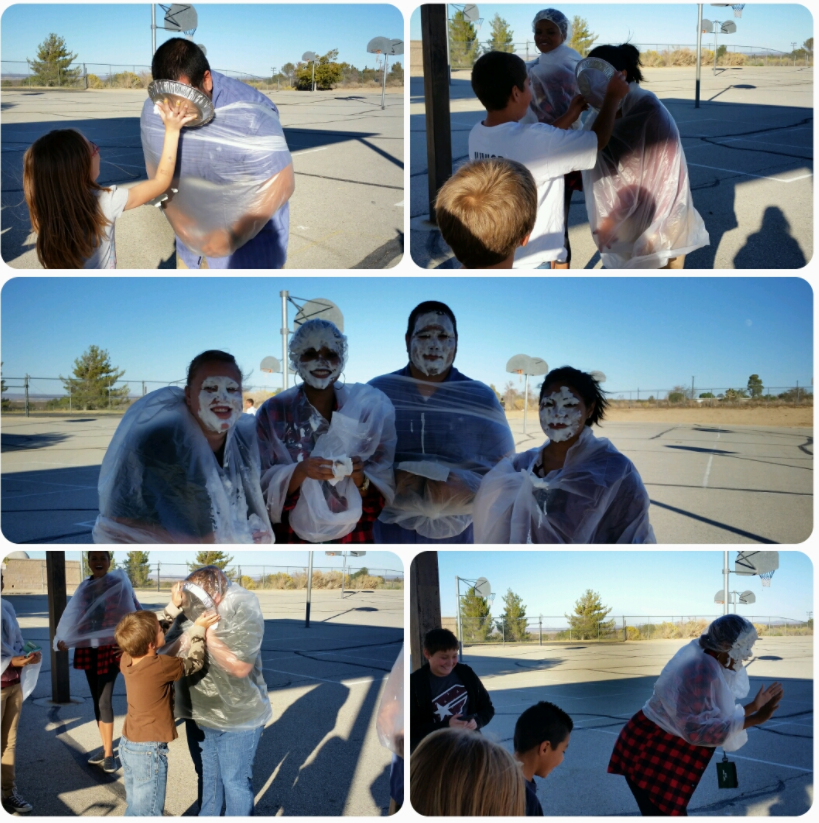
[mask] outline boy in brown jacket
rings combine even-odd
[[[127,615],[116,625],[115,638],[123,653],[120,665],[126,686],[128,709],[119,744],[119,755],[123,766],[127,805],[125,816],[163,816],[166,789],[168,743],[178,737],[174,716],[174,682],[201,669],[205,661],[205,630],[220,620],[217,613],[207,612],[199,617],[189,631],[190,649],[186,658],[158,655],[156,651],[164,645],[164,633],[180,611],[170,603],[165,609],[161,621],[153,611],[139,611]]]

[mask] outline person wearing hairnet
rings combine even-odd
[[[229,580],[217,566],[205,566],[192,572],[181,586],[172,590],[173,605],[183,610],[168,633],[161,653],[182,656],[186,653],[184,632],[205,611],[217,611],[222,619],[206,633],[206,665],[202,671],[177,681],[175,689],[175,717],[186,720],[187,744],[197,772],[200,816],[219,816],[224,808],[225,816],[249,816],[253,814],[254,796],[252,781],[254,759],[264,726],[273,717],[262,667],[261,648],[264,635],[264,620],[257,596]]]
[[[757,634],[753,624],[737,614],[727,614],[713,621],[704,634],[679,650],[664,668],[654,686],[653,694],[641,710],[631,718],[621,731],[611,757],[607,772],[624,776],[643,816],[687,815],[687,807],[717,747],[734,752],[747,742],[747,729],[765,723],[779,706],[783,693],[782,685],[776,681],[768,687],[761,686],[755,698],[743,707],[737,701],[749,695],[750,685],[744,662],[750,658]]]

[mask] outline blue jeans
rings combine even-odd
[[[220,816],[224,801],[226,816],[249,816],[253,815],[254,795],[252,783],[253,763],[262,732],[262,727],[246,731],[221,731],[205,727],[199,727],[205,736],[201,744],[202,776],[202,798],[199,816]]]
[[[127,806],[125,816],[163,816],[166,789],[168,764],[167,758],[168,750],[168,743],[156,742],[138,743],[121,736],[119,746],[119,755],[123,767]]]

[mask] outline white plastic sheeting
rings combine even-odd
[[[482,478],[501,458],[514,452],[514,441],[503,411],[493,391],[479,381],[464,379],[432,383],[396,373],[375,378],[371,383],[385,393],[395,406],[398,441],[396,452],[396,498],[382,510],[380,521],[394,523],[432,539],[451,538],[465,531],[472,521],[474,499]]]
[[[364,465],[364,473],[389,502],[394,496],[393,463],[396,441],[394,408],[385,394],[366,384],[338,385],[334,385],[338,408],[328,423],[310,403],[302,387],[294,387],[264,402],[256,417],[263,468],[262,484],[271,520],[275,523],[281,522],[289,484],[298,462],[312,456],[333,460],[338,464],[358,456]],[[338,539],[350,533],[362,516],[362,502],[360,493],[351,477],[340,470],[339,476],[328,482],[306,478],[301,485],[299,498],[289,517],[290,526],[304,540],[315,543]]]
[[[403,645],[383,689],[377,715],[376,726],[379,739],[381,745],[403,758],[404,754],[404,731],[405,727],[404,714],[404,650]]]
[[[10,602],[4,598],[0,603],[2,614],[1,629],[2,641],[0,649],[0,674],[5,673],[11,663],[12,658],[24,654],[24,648],[25,642],[19,627],[15,612]],[[23,700],[27,699],[36,686],[42,664],[42,658],[39,663],[28,665],[20,668],[20,682]]]
[[[258,597],[233,582],[217,606],[221,620],[206,632],[206,645],[207,662],[204,671],[181,679],[176,686],[176,717],[195,720],[198,725],[225,731],[245,731],[265,725],[273,716],[263,675],[261,650],[264,634],[264,621]],[[180,616],[166,637],[166,646],[175,643],[192,624],[190,620]],[[183,642],[177,654],[185,655],[187,644]]]
[[[743,729],[745,715],[744,708],[735,701],[747,695],[749,688],[747,673],[729,671],[703,649],[697,638],[679,650],[664,668],[654,686],[654,693],[642,709],[646,717],[666,731],[680,737],[690,744],[711,747],[721,747],[726,751],[735,751],[747,742],[747,731]]]
[[[725,652],[734,663],[740,665],[752,656],[752,648],[758,638],[757,631],[751,622],[736,614],[732,615],[728,614],[713,621],[699,640],[702,646],[718,653]]]
[[[53,647],[57,651],[59,641],[63,641],[69,648],[88,647],[95,648],[116,643],[114,633],[117,625],[124,616],[141,608],[134,594],[131,583],[124,571],[116,569],[97,579],[91,577],[82,581],[69,601],[61,617],[54,636]]]
[[[227,433],[223,466],[219,465],[201,428],[186,404],[183,389],[167,387],[145,395],[129,408],[118,427],[102,463],[99,481],[100,514],[93,530],[95,543],[272,543],[273,539],[260,486],[260,465],[254,417],[243,415]]]
[[[556,119],[566,113],[573,97],[579,93],[575,72],[577,63],[582,59],[578,52],[564,43],[549,52],[540,54],[538,58],[528,64],[532,98],[529,110],[521,122],[528,123],[540,122],[552,125]],[[579,117],[571,127],[579,130],[582,125]]]
[[[649,498],[638,473],[631,462],[606,439],[595,437],[590,427],[584,427],[579,439],[569,450],[562,469],[549,472],[544,478],[538,477],[533,470],[540,461],[541,447],[504,459],[484,478],[475,500],[474,533],[476,543],[656,543],[649,519]]]
[[[632,82],[628,93],[622,102],[622,117],[616,118],[609,144],[599,153],[596,167],[582,172],[586,204],[590,225],[605,268],[661,268],[672,258],[687,254],[709,244],[709,236],[702,219],[694,207],[685,157],[678,129],[670,113],[655,95]],[[597,117],[593,110],[584,122],[584,129],[590,129]]]
[[[289,166],[289,152],[277,114],[273,109],[260,103],[236,102],[216,109],[213,120],[198,129],[184,129],[180,138],[179,154],[197,155],[200,168],[207,169],[207,177],[188,175],[174,178],[171,195],[163,206],[164,212],[180,240],[195,254],[222,257],[230,254],[261,231],[275,210],[269,206],[278,200],[277,186],[281,173],[270,175],[270,159],[273,154],[287,154],[277,168]],[[147,100],[142,113],[140,129],[148,177],[155,175],[164,138],[164,125]],[[233,229],[243,220],[239,236]]]

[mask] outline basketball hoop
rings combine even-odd
[[[760,573],[759,576],[761,579],[763,587],[769,588],[771,584],[771,579],[775,572],[773,569],[772,571]]]
[[[735,18],[742,18],[742,11],[746,4],[735,4],[731,6],[733,7],[734,13]]]

